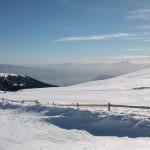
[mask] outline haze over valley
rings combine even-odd
[[[150,64],[139,64],[131,63],[128,61],[120,61],[122,62],[114,63],[93,63],[87,64],[73,63],[53,64],[44,65],[38,66],[28,66],[10,65],[0,64],[0,71],[3,73],[13,73],[26,75],[39,80],[47,83],[52,84],[63,86],[76,84],[89,81],[97,80],[101,80],[113,77],[131,72],[132,72],[150,67]]]

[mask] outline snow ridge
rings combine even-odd
[[[17,77],[20,76],[26,77],[25,76],[16,74],[10,73],[0,73],[0,77],[4,77],[7,78],[9,76]]]

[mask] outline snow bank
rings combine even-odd
[[[61,128],[69,130],[71,129],[82,130],[86,131],[91,134],[97,136],[117,136],[122,137],[126,136],[131,137],[150,137],[150,118],[148,117],[140,117],[137,115],[130,113],[132,114],[118,114],[101,111],[97,112],[85,110],[80,110],[69,108],[50,107],[39,105],[23,106],[19,105],[7,104],[9,103],[4,104],[0,103],[0,109],[18,109],[19,111],[26,112],[39,113],[37,114],[41,116],[41,121],[44,122],[55,125]]]
[[[20,108],[12,109],[10,108],[11,106],[7,104],[3,109],[0,109],[0,150],[120,150],[118,149],[125,150],[134,150],[132,149],[141,150],[149,150],[150,144],[150,138],[145,138],[141,137],[137,138],[119,137],[98,136],[94,136],[82,130],[68,130],[60,128],[54,125],[42,120],[47,116],[43,115],[43,116],[38,113],[27,113]]]

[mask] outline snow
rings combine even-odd
[[[86,89],[86,88],[90,89],[94,90],[92,89],[103,90],[132,90],[133,88],[142,87],[149,87],[150,89],[150,69],[144,69],[146,70],[139,71],[132,73],[130,73],[126,75],[124,75],[117,77],[105,80],[99,81],[95,81],[84,83],[73,87],[82,87],[82,89]]]
[[[95,81],[77,85],[73,86],[63,87],[51,88],[33,89],[29,89],[23,90],[16,92],[9,92],[0,94],[0,97],[8,98],[10,99],[25,100],[34,99],[38,100],[43,103],[48,103],[46,102],[53,103],[51,102],[60,103],[77,103],[75,102],[84,103],[108,103],[108,102],[116,104],[127,104],[146,105],[150,106],[149,102],[150,92],[150,69],[145,69],[147,70],[144,70],[114,78],[101,81]]]
[[[18,77],[18,75],[17,74],[9,73],[0,73],[0,77],[3,77],[8,78],[6,77],[11,76]]]
[[[93,112],[80,110],[76,110],[69,108],[51,108],[43,106],[36,105],[30,106],[23,106],[11,104],[0,104],[0,140],[0,149],[3,150],[50,150],[48,149],[57,150],[77,150],[75,149],[84,150],[97,150],[101,149],[106,150],[110,150],[123,149],[121,150],[131,149],[142,150],[140,149],[148,150],[150,145],[150,138],[146,137],[141,137],[137,134],[142,130],[147,134],[149,127],[149,119],[144,118],[141,120],[130,114],[130,115],[125,116],[121,114],[117,114],[117,115],[106,112]],[[109,134],[113,134],[109,131],[117,131],[112,133],[115,134],[120,133],[120,136],[124,136],[124,134],[128,134],[132,133],[136,134],[137,138],[122,137],[112,136],[94,136],[92,133],[90,134],[87,132],[89,128],[99,130],[100,128],[99,134]],[[121,127],[117,130],[116,125],[120,124],[118,125]],[[104,131],[102,133],[100,131]]]
[[[0,73],[0,77],[3,77],[8,78],[8,76],[16,77],[20,77],[18,76],[23,77],[27,77],[24,75],[20,75],[12,73]]]
[[[36,100],[40,101],[41,105],[31,105],[0,104],[0,149],[5,150],[35,150],[46,150],[50,149],[55,150],[73,150],[77,149],[82,150],[117,150],[115,149],[129,150],[133,149],[140,150],[148,150],[150,146],[150,110],[130,109],[113,108],[111,112],[108,112],[106,108],[103,109],[99,108],[94,109],[92,108],[78,109],[74,108],[56,108],[51,106],[52,102],[59,103],[92,103],[101,104],[106,103],[135,105],[150,106],[150,69],[147,69],[106,80],[89,82],[73,86],[52,88],[32,89],[28,89],[15,92],[5,92],[7,93],[0,92],[0,98],[6,98],[16,100]]]

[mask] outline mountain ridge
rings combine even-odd
[[[24,75],[15,74],[13,73],[0,73],[0,90],[3,91],[15,91],[23,89],[33,88],[37,88],[52,87],[57,87],[56,85],[48,84],[32,78],[28,76]]]

